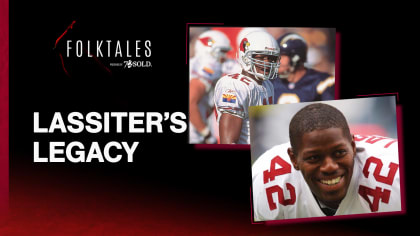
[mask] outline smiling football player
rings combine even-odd
[[[401,211],[400,183],[399,174],[398,144],[397,140],[379,136],[371,136],[351,135],[349,127],[345,117],[339,110],[329,104],[315,103],[305,107],[295,114],[290,122],[289,129],[290,142],[276,146],[265,152],[252,166],[253,184],[252,188],[253,192],[254,220],[259,221],[311,217],[371,213],[376,212],[382,212]]]

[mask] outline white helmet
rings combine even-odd
[[[238,45],[240,45],[240,43],[244,37],[246,35],[252,32],[261,31],[267,32],[267,30],[265,28],[261,27],[244,27],[244,28],[240,30],[236,39],[237,46]]]
[[[262,31],[256,31],[248,34],[244,36],[239,45],[238,61],[241,65],[242,69],[255,76],[261,80],[266,80],[274,78],[277,74],[280,63],[280,49],[276,40],[269,33]],[[257,55],[265,55],[273,57],[273,59],[268,61],[260,60],[253,58]],[[257,68],[264,71],[262,73],[258,73]]]
[[[231,50],[230,40],[228,38],[225,34],[219,31],[213,30],[209,30],[199,35],[199,36],[195,43],[195,54],[199,56],[210,56],[214,58],[219,61],[221,58],[225,58],[227,52]]]

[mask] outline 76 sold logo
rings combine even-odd
[[[124,61],[124,68],[128,68],[145,67],[150,67],[152,66],[151,61],[137,61],[127,60],[129,61]]]

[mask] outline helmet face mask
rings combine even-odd
[[[280,51],[279,47],[277,43],[271,35],[266,32],[259,31],[261,32],[252,32],[244,37],[241,42],[239,46],[238,62],[239,62],[243,70],[255,76],[257,80],[266,80],[275,78],[277,74],[278,69],[280,65]]]
[[[250,63],[252,64],[251,69],[254,75],[263,80],[271,79],[275,77],[276,77],[279,66],[280,65],[279,60],[279,55],[271,55],[272,53],[271,52],[267,54],[267,52],[252,52],[248,53],[251,54],[250,59]]]

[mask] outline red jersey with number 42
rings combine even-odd
[[[379,136],[365,136],[355,135],[356,147],[357,148],[354,162],[353,175],[346,195],[340,204],[335,215],[359,214],[375,212],[384,212],[401,211],[400,183],[398,149],[398,144],[397,140]],[[326,216],[321,210],[309,187],[305,181],[301,172],[294,169],[287,152],[290,142],[272,148],[259,157],[252,167],[252,181],[254,221],[261,221]]]

